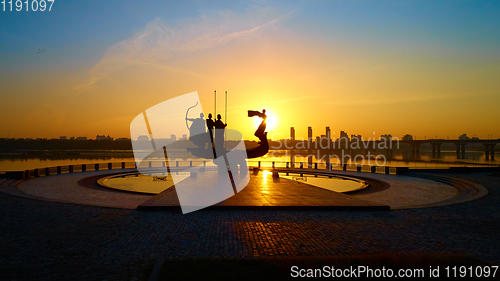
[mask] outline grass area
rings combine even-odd
[[[439,265],[441,278],[446,275],[445,266],[464,266],[476,268],[476,266],[486,266],[490,264],[470,256],[462,255],[445,255],[384,253],[386,254],[349,256],[313,257],[254,258],[237,259],[223,258],[200,258],[168,259],[164,261],[158,276],[158,280],[278,280],[298,279],[292,277],[292,266],[296,266],[300,269],[322,269],[326,266],[343,269],[362,266],[372,269],[392,269],[395,275],[399,269],[424,269],[425,278],[430,276],[429,267],[435,268]],[[500,269],[495,279],[500,279]],[[461,273],[457,269],[457,274]]]

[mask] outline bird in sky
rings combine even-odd
[[[43,53],[45,50],[46,49],[38,49],[37,53]]]

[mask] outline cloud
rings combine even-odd
[[[223,45],[239,38],[247,38],[273,26],[279,22],[291,17],[291,13],[283,13],[272,7],[254,7],[241,14],[229,10],[219,11],[204,11],[198,18],[184,19],[172,24],[157,18],[148,23],[144,29],[128,39],[120,42],[109,48],[100,62],[91,69],[88,86],[108,77],[117,71],[131,65],[146,65],[163,68],[196,76],[196,73],[178,69],[168,65],[168,60],[181,54],[191,53]]]

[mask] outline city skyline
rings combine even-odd
[[[214,89],[217,93],[217,108],[230,128],[242,131],[244,139],[254,140],[255,121],[246,116],[247,110],[266,110],[274,119],[274,127],[269,126],[269,139],[288,138],[290,126],[297,128],[297,136],[307,136],[307,127],[322,128],[329,126],[364,136],[387,134],[402,136],[409,133],[420,138],[458,136],[464,133],[484,139],[500,137],[500,132],[491,126],[498,117],[500,80],[496,79],[500,73],[500,40],[498,36],[500,3],[488,1],[380,1],[328,1],[306,2],[273,1],[200,3],[192,0],[180,3],[121,1],[75,3],[55,2],[50,12],[2,12],[0,32],[0,68],[1,98],[4,106],[0,116],[3,121],[0,137],[29,138],[49,138],[67,135],[93,136],[103,132],[118,137],[129,137],[130,122],[136,115],[162,101],[194,91],[198,92],[205,114],[214,113]],[[228,91],[228,117],[224,114],[224,94]]]
[[[337,140],[341,138],[346,138],[350,140],[355,139],[359,141],[363,141],[380,140],[389,137],[395,140],[430,140],[434,139],[439,140],[473,140],[477,139],[482,140],[499,140],[500,138],[495,138],[491,135],[488,135],[487,138],[482,139],[474,135],[468,135],[465,133],[458,136],[452,136],[451,139],[449,135],[445,138],[434,136],[426,137],[420,139],[411,134],[405,134],[402,136],[398,136],[390,134],[375,135],[367,136],[352,134],[348,134],[341,129],[338,137],[337,137],[334,130],[330,135],[330,139],[333,141]],[[90,138],[87,136],[65,136],[42,138],[44,137],[12,138],[12,139],[49,140],[49,139],[56,140],[133,140],[142,140],[140,139],[132,139],[129,137],[111,137],[108,133],[107,137],[105,134],[101,135],[98,134],[94,139]],[[155,139],[184,140],[188,139],[188,135],[184,134],[179,137],[172,133],[169,138],[152,138]],[[304,137],[295,135],[282,138],[270,139],[271,140],[283,140],[287,139],[302,140],[307,140],[310,136]],[[328,138],[326,134],[314,134],[310,137],[313,139],[324,138]],[[150,140],[150,136],[146,135],[140,135],[139,138]],[[1,139],[9,139],[10,137],[5,138],[0,138]],[[249,139],[245,141],[253,141]],[[329,129],[331,127],[325,127]]]

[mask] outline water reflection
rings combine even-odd
[[[12,153],[0,153],[0,171],[19,171],[29,169],[70,165],[117,162],[133,162],[134,158],[129,151],[83,152],[34,152]],[[348,159],[346,164],[369,165],[383,165],[396,167],[401,166],[407,166],[417,168],[438,168],[444,166],[456,166],[465,165],[462,163],[483,164],[500,164],[500,152],[497,151],[495,161],[486,161],[484,152],[478,151],[466,151],[466,159],[457,161],[455,151],[447,150],[441,150],[441,159],[433,159],[431,152],[423,150],[420,153],[420,161],[413,161],[408,158],[408,152],[394,150],[394,160],[384,162],[380,158],[377,162],[374,158],[368,159]],[[271,167],[271,162],[275,161],[277,166],[285,166],[287,162],[291,163],[295,161],[295,167],[299,167],[299,162],[303,162],[306,168],[309,159],[306,152],[296,153],[289,151],[271,150],[266,156],[253,159],[249,159],[249,163],[253,165],[259,161],[263,161],[262,167]],[[188,154],[179,153],[178,155],[173,155],[174,161],[200,161],[200,159]],[[319,168],[325,168],[327,161],[326,157],[311,155],[311,163],[320,162]],[[340,165],[340,160],[334,156],[331,160],[331,165]],[[210,166],[213,165],[211,161],[206,161],[206,165]]]
[[[175,172],[171,174],[167,173],[152,173],[149,175],[137,174],[114,177],[106,179],[101,182],[100,183],[108,187],[122,190],[136,192],[152,194],[158,194],[170,187],[174,186],[174,182],[179,182],[189,177],[191,173],[187,172]]]
[[[311,185],[337,192],[348,192],[360,189],[365,187],[364,182],[336,177],[320,176],[301,174],[288,173],[288,175],[284,174],[280,174],[280,177],[291,180],[304,183],[305,184]]]
[[[366,157],[360,154],[345,158],[344,164],[367,165],[401,167],[428,168],[471,165],[471,164],[482,165],[486,164],[495,165],[500,165],[500,152],[496,152],[496,156],[495,161],[485,160],[484,152],[478,151],[468,151],[466,154],[466,159],[457,160],[455,151],[441,151],[441,157],[437,159],[432,157],[432,152],[425,151],[421,151],[419,160],[412,160],[408,158],[405,151],[394,150],[394,157],[392,160],[386,157],[382,154],[377,154],[378,157]],[[305,169],[309,163],[313,165],[318,162],[319,168],[326,168],[329,159],[332,166],[341,165],[341,157],[335,156],[330,158],[326,155],[318,154],[313,152],[309,155],[307,151],[296,151],[274,150],[263,157],[249,160],[252,165],[261,160],[263,167],[270,167],[274,161],[276,166],[284,167],[288,161],[288,166],[298,168],[302,162]]]
[[[272,172],[265,170],[263,171],[262,172],[262,180],[261,189],[261,193],[265,194],[269,194],[270,192],[270,183],[272,176]]]

